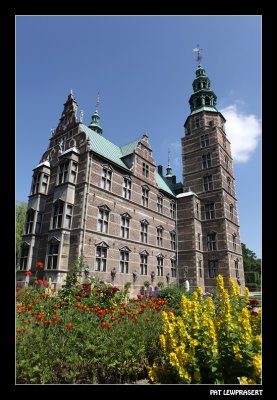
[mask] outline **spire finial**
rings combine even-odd
[[[72,90],[71,88],[70,93],[73,97],[73,89]]]
[[[172,169],[170,163],[170,151],[168,148],[168,164],[166,170],[167,171],[166,176],[167,178],[171,178],[172,176]]]
[[[170,167],[170,151],[168,148],[168,167]]]
[[[202,60],[202,56],[200,55],[200,51],[204,50],[201,48],[200,47],[198,43],[197,46],[197,47],[192,49],[193,52],[197,52],[197,56],[196,61],[199,65],[201,61]]]
[[[98,112],[99,107],[100,103],[100,92],[98,91],[96,103],[96,111]]]

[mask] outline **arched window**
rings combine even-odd
[[[209,106],[210,104],[210,98],[207,96],[205,96],[205,105]]]

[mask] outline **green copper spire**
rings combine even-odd
[[[99,100],[99,92],[98,92],[96,104],[96,109],[93,115],[92,116],[92,120],[88,127],[99,134],[102,135],[102,131],[103,131],[99,124],[100,116],[99,118],[98,110],[100,101]]]
[[[211,83],[208,77],[206,76],[205,71],[201,64],[199,64],[196,70],[196,77],[192,83],[194,93],[190,96],[189,102],[192,115],[200,111],[211,111],[218,112],[216,105],[217,97],[211,89]]]

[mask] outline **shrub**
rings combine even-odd
[[[239,383],[237,377],[241,378],[242,383],[261,383],[261,347],[260,324],[260,312],[253,316],[251,303],[249,309],[248,289],[245,290],[245,298],[240,298],[240,288],[230,278],[230,293],[224,288],[223,279],[219,274],[217,278],[217,289],[214,302],[211,296],[203,297],[201,287],[194,292],[192,300],[182,295],[181,304],[181,316],[176,316],[171,312],[162,312],[163,332],[160,336],[160,341],[163,351],[163,356],[157,359],[149,370],[149,376],[154,383],[221,383],[230,384]]]

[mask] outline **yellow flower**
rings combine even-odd
[[[253,363],[255,372],[254,373],[256,377],[260,378],[261,374],[261,356],[259,355],[255,355],[253,358]]]

